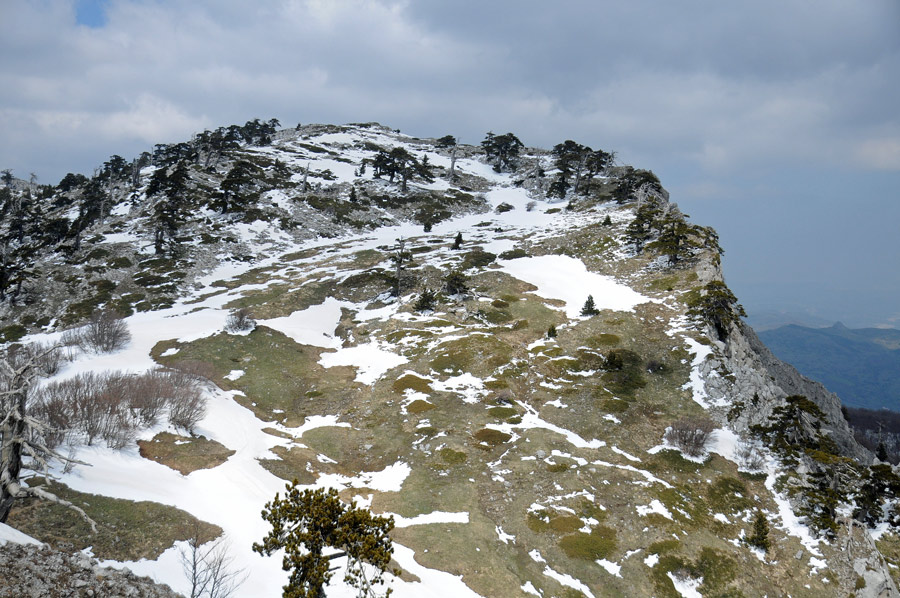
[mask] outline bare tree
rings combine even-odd
[[[29,414],[30,403],[29,399],[39,372],[38,363],[49,352],[58,348],[51,347],[36,351],[20,345],[2,349],[0,353],[0,523],[5,523],[15,500],[31,497],[47,500],[66,506],[77,511],[96,533],[96,524],[83,510],[47,491],[43,485],[37,486],[23,485],[23,481],[29,477],[24,471],[36,471],[48,476],[48,461],[55,459],[64,462],[74,461],[54,451],[43,440],[48,434],[48,425]]]
[[[229,598],[244,582],[247,576],[244,569],[235,569],[233,557],[229,553],[229,545],[224,535],[209,542],[205,539],[199,528],[195,526],[192,536],[187,540],[187,547],[183,547],[180,552],[180,559],[183,571],[191,586],[189,598]]]

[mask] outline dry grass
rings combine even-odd
[[[217,441],[210,440],[202,436],[194,437],[179,436],[168,432],[161,432],[148,441],[138,441],[141,456],[167,466],[185,475],[197,470],[214,468],[225,462],[235,451],[229,449]]]

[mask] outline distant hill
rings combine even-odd
[[[875,409],[886,408],[900,412],[900,330],[878,328],[850,329],[839,323],[828,328],[811,328],[795,325],[782,326],[776,329],[759,332],[759,336],[764,342],[779,358],[792,364],[804,375],[821,382],[847,405]]]

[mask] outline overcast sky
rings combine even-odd
[[[718,228],[725,248],[725,277],[751,314],[772,308],[802,311],[850,325],[900,325],[900,4],[897,0],[789,0],[648,2],[431,0],[390,1],[288,0],[0,0],[0,166],[23,178],[34,172],[40,182],[55,183],[68,171],[88,173],[114,153],[130,158],[160,142],[179,142],[206,128],[275,117],[284,125],[376,121],[420,137],[455,135],[466,143],[479,143],[487,131],[516,133],[526,145],[549,147],[566,139],[617,152],[621,162],[656,171],[674,201],[698,223]]]

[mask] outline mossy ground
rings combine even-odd
[[[96,558],[124,560],[155,559],[176,541],[188,539],[195,530],[203,537],[213,538],[221,535],[222,530],[216,526],[203,522],[176,508],[146,501],[136,502],[77,492],[60,483],[52,483],[48,489],[62,499],[82,508],[97,524],[97,534],[92,533],[88,524],[77,514],[66,507],[48,502],[29,499],[16,504],[10,515],[9,523],[21,531],[53,546],[63,548],[70,544],[77,551],[90,546]]]

